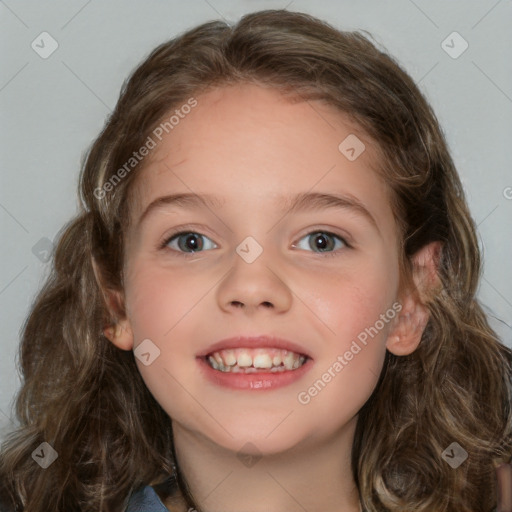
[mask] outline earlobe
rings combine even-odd
[[[386,344],[386,348],[392,353],[399,356],[408,355],[416,350],[421,340],[424,329],[428,321],[429,314],[427,308],[411,295],[408,295],[402,304],[402,309],[398,317],[395,318],[395,322],[389,332]]]
[[[125,319],[120,321],[113,326],[106,327],[103,331],[104,335],[117,347],[123,350],[129,351],[133,349],[133,334],[131,328],[127,319]]]

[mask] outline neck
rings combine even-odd
[[[284,510],[291,512],[303,512],[307,510],[321,510],[325,512],[359,512],[359,495],[352,475],[351,464],[351,450],[357,417],[327,439],[315,439],[311,436],[300,444],[280,453],[254,455],[235,453],[220,446],[196,432],[192,432],[173,422],[175,449],[181,474],[187,482],[197,507],[203,512],[237,512],[248,509],[252,512],[276,512]]]

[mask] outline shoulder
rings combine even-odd
[[[148,485],[136,491],[131,495],[125,512],[169,512],[160,499],[158,495],[152,487]]]
[[[180,488],[175,479],[171,477],[159,483],[142,486],[134,491],[131,496],[125,512],[189,512],[189,509],[183,496]]]

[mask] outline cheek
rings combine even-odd
[[[154,264],[141,261],[127,275],[127,307],[136,343],[145,338],[155,339],[156,343],[165,341],[188,314],[193,313],[194,308],[201,302],[208,284],[195,273],[176,272],[169,269],[163,269]]]
[[[385,343],[389,329],[396,312],[393,306],[397,297],[398,285],[398,263],[390,257],[386,258],[381,252],[381,257],[354,265],[334,275],[323,277],[316,276],[315,286],[307,285],[308,290],[315,290],[308,297],[309,304],[316,317],[321,320],[322,329],[324,340],[319,349],[316,368],[309,380],[310,388],[304,390],[306,394],[304,401],[310,400],[317,402],[315,406],[339,411],[331,417],[333,422],[340,421],[337,415],[342,415],[344,420],[356,413],[371,394],[378,380],[385,357]],[[345,404],[340,409],[334,406],[339,403]]]
[[[369,261],[364,264],[360,260],[357,265],[353,265],[335,273],[323,276],[315,276],[314,283],[306,283],[304,293],[309,292],[307,302],[311,309],[330,331],[330,335],[338,340],[340,350],[350,340],[355,338],[366,329],[374,325],[391,307],[397,296],[398,288],[398,263],[392,259],[383,256]],[[384,321],[384,325],[378,324],[379,331],[386,333],[389,328],[389,322]]]
[[[185,398],[180,383],[185,381],[188,374],[195,370],[195,360],[190,356],[197,350],[194,346],[197,329],[204,314],[204,308],[200,319],[199,310],[204,304],[205,294],[211,286],[210,280],[200,276],[197,272],[179,272],[146,260],[141,259],[128,270],[126,275],[127,311],[133,332],[135,349],[144,340],[149,339],[157,348],[158,356],[147,366],[136,360],[140,372],[146,384],[159,403],[167,405],[166,410],[174,410],[174,402],[179,403],[180,399],[175,398],[173,404],[167,403],[171,395]]]
[[[193,362],[190,357],[191,347],[183,340],[190,340],[198,321],[194,314],[194,306],[198,304],[205,291],[205,286],[201,286],[191,275],[164,269],[148,261],[140,261],[127,272],[127,311],[133,332],[135,349],[144,340],[149,339],[156,346],[157,356],[147,365],[136,358],[138,369],[148,389],[157,401],[172,418],[178,417],[185,421],[193,421],[190,417],[195,415],[188,394],[183,392],[183,383],[187,382],[187,389],[191,387],[185,376],[193,371]]]

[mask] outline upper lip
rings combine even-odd
[[[244,348],[276,348],[291,351],[311,358],[311,357],[307,350],[298,344],[288,340],[274,336],[267,335],[247,336],[241,335],[221,340],[211,345],[199,353],[196,357],[204,357],[214,352],[225,349]]]

